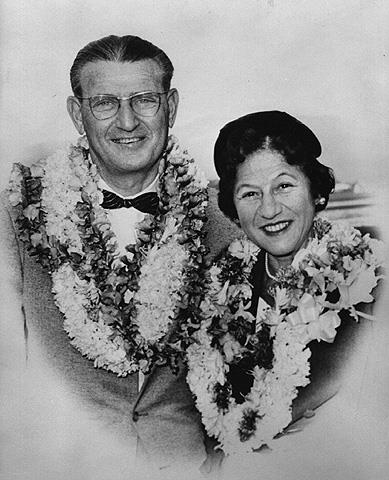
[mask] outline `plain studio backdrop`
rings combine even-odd
[[[0,5],[0,135],[1,187],[5,186],[13,162],[31,163],[48,154],[64,142],[74,141],[77,136],[66,110],[66,97],[70,94],[69,69],[78,50],[91,41],[110,34],[141,36],[165,50],[175,66],[173,85],[180,91],[180,105],[174,132],[211,179],[216,178],[212,158],[214,143],[220,129],[226,122],[253,111],[276,109],[286,111],[303,121],[318,135],[323,147],[322,161],[335,169],[337,180],[350,183],[358,182],[374,193],[384,193],[389,176],[388,157],[389,138],[388,37],[389,9],[387,0],[75,0],[3,0]],[[366,414],[371,426],[382,406],[379,400],[389,397],[387,349],[389,330],[388,326],[377,335],[366,376],[365,391]],[[72,410],[72,403],[54,382],[52,398],[47,398],[42,420],[51,424],[50,433],[41,447],[42,459],[61,467],[61,452],[51,420],[61,429],[59,411]],[[113,451],[115,443],[104,432],[87,434],[79,412],[74,411],[74,422],[79,425],[80,439],[94,437],[97,452],[104,445]],[[25,437],[23,421],[18,425],[9,419],[9,432]],[[379,221],[388,233],[386,210],[382,207],[378,212]],[[387,307],[381,302],[379,320],[387,323]],[[126,446],[121,445],[114,449],[118,458],[125,458]],[[107,472],[96,469],[94,478],[108,478]],[[9,455],[8,462],[13,470],[13,458]],[[364,440],[369,451],[369,440],[367,436]],[[16,419],[20,410],[15,406]],[[75,440],[69,439],[69,449]],[[63,444],[68,440],[61,434]],[[29,470],[28,455],[25,467]],[[35,478],[30,470],[28,478]]]
[[[6,184],[11,164],[16,161],[30,163],[49,153],[60,143],[76,139],[76,133],[67,114],[65,100],[70,93],[69,70],[76,53],[88,42],[109,34],[134,34],[149,40],[166,51],[175,66],[173,85],[180,91],[180,106],[174,132],[202,167],[209,178],[215,178],[212,157],[214,142],[221,127],[228,121],[253,111],[275,109],[284,110],[305,122],[317,134],[323,145],[322,160],[335,169],[337,180],[352,183],[357,181],[371,189],[385,186],[389,171],[387,153],[389,144],[388,37],[389,8],[384,0],[214,0],[210,1],[184,0],[2,0],[0,8],[1,137],[0,156],[2,164],[1,187]]]

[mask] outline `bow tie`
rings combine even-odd
[[[159,202],[157,194],[158,193],[152,192],[145,193],[131,199],[124,199],[112,192],[106,190],[102,190],[103,195],[104,197],[101,206],[106,209],[132,208],[132,207],[144,213],[156,214],[158,205]]]

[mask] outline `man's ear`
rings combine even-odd
[[[178,91],[174,88],[168,92],[167,97],[169,109],[169,127],[172,128],[175,122],[175,120],[177,112],[179,100],[179,96]]]
[[[84,135],[84,129],[81,110],[81,105],[79,99],[73,96],[69,96],[67,99],[67,109],[70,117],[75,127],[80,135]]]

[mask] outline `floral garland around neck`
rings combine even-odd
[[[29,169],[19,164],[14,166],[10,184],[10,203],[19,209],[18,222],[22,241],[26,242],[30,252],[51,273],[56,304],[64,316],[64,328],[68,334],[72,345],[99,367],[123,376],[139,370],[146,374],[154,364],[169,364],[175,372],[177,362],[196,323],[196,307],[202,298],[203,258],[206,252],[203,242],[207,191],[207,181],[186,152],[181,150],[175,138],[170,136],[166,152],[160,163],[158,187],[159,206],[157,215],[147,215],[137,226],[137,243],[126,247],[126,254],[121,256],[106,213],[101,206],[102,194],[98,185],[99,177],[96,167],[89,159],[89,148],[85,137],[81,137],[76,146],[58,152]]]
[[[308,246],[297,253],[291,265],[278,271],[270,291],[275,301],[273,309],[260,297],[257,318],[249,312],[252,293],[250,275],[260,249],[246,238],[234,241],[220,259],[211,267],[208,288],[201,306],[201,324],[187,353],[189,369],[187,378],[207,432],[218,440],[219,446],[227,454],[249,452],[259,449],[263,445],[270,445],[274,437],[285,429],[292,420],[291,407],[299,388],[309,384],[310,362],[310,351],[307,345],[312,340],[332,342],[341,321],[338,314],[344,308],[357,320],[361,313],[354,310],[357,303],[374,301],[371,292],[380,277],[377,270],[382,261],[382,243],[346,225],[334,224],[316,218]],[[242,371],[253,381],[246,395],[239,396],[232,375],[235,367],[241,367],[235,379],[242,377]]]

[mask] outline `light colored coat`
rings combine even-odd
[[[2,365],[9,373],[14,371],[15,375],[9,375],[8,387],[14,388],[15,376],[19,379],[23,376],[34,392],[34,403],[58,403],[58,410],[54,407],[50,414],[56,419],[51,424],[43,417],[42,422],[47,424],[45,429],[29,418],[29,423],[20,423],[21,435],[28,435],[27,429],[43,429],[37,441],[27,445],[30,450],[32,444],[36,445],[47,434],[58,441],[67,436],[72,437],[75,445],[79,444],[77,478],[90,478],[80,475],[83,470],[92,478],[92,470],[98,478],[101,473],[96,465],[105,470],[112,461],[111,472],[118,468],[118,456],[128,456],[128,462],[124,462],[123,471],[131,472],[133,467],[131,449],[146,462],[153,463],[160,469],[171,468],[178,465],[187,465],[195,471],[205,459],[204,436],[199,415],[194,407],[193,400],[185,380],[185,371],[181,368],[178,376],[174,375],[168,367],[157,367],[146,377],[142,388],[138,392],[138,374],[120,378],[102,369],[94,368],[93,362],[84,357],[71,345],[64,329],[62,315],[54,303],[50,277],[27,251],[25,245],[17,240],[14,208],[2,208],[1,231],[3,276],[2,321]],[[211,192],[211,201],[208,209],[207,242],[213,256],[235,236],[238,230],[217,209],[215,192]],[[97,429],[96,436],[114,443],[118,447],[104,446],[108,451],[114,450],[108,460],[103,452],[87,451],[96,448],[96,437],[86,435],[72,415],[81,415],[81,423],[87,418],[86,425],[92,425],[91,430]],[[72,407],[61,408],[61,396],[57,393],[62,389],[71,400]],[[65,453],[74,463],[74,447]],[[37,478],[46,471],[53,475],[50,469],[42,471],[37,464]],[[24,385],[20,384],[19,399],[24,397]],[[44,458],[45,452],[35,452]],[[29,458],[29,454],[24,453],[24,459]],[[57,429],[56,436],[51,428]],[[61,478],[57,471],[55,478]],[[10,450],[9,455],[16,455]]]

